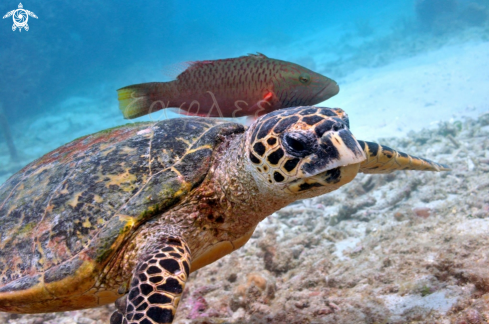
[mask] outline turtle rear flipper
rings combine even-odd
[[[116,302],[117,310],[111,315],[110,324],[134,323],[135,324],[154,323],[163,324],[172,322],[190,270],[190,255],[188,246],[183,240],[177,237],[171,237],[167,236],[161,240],[161,245],[150,252],[142,255],[134,272],[129,293]]]
[[[450,167],[446,165],[438,163],[425,159],[399,152],[389,147],[366,141],[358,141],[366,155],[366,160],[361,163],[359,172],[373,174],[390,173],[397,170],[408,170],[431,171],[451,171]]]

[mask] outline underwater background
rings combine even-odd
[[[340,85],[340,93],[319,106],[340,107],[348,113],[353,134],[358,138],[395,146],[409,153],[452,164],[456,171],[448,176],[424,176],[421,183],[430,189],[420,191],[407,174],[374,182],[366,175],[349,191],[343,190],[328,198],[299,203],[290,210],[275,214],[252,238],[249,249],[258,256],[244,265],[236,253],[219,264],[198,271],[188,286],[200,291],[183,300],[181,323],[196,323],[203,318],[225,318],[230,323],[369,323],[482,323],[489,318],[489,275],[483,266],[487,260],[489,203],[487,199],[489,184],[489,0],[440,0],[256,1],[102,1],[48,1],[30,0],[21,4],[39,18],[28,18],[29,30],[12,31],[12,16],[0,21],[0,185],[29,162],[78,137],[126,123],[119,110],[116,90],[130,84],[154,81],[168,81],[170,67],[182,62],[230,58],[258,52],[273,58],[294,62],[334,79]],[[337,267],[337,273],[347,273],[352,269],[374,269],[378,263],[387,268],[396,263],[395,257],[378,256],[369,266],[358,266],[358,256],[371,254],[376,245],[364,237],[382,232],[383,225],[390,234],[378,240],[401,239],[399,245],[407,248],[390,251],[402,259],[414,254],[405,283],[387,279],[381,289],[372,284],[371,280],[342,278],[343,286],[330,269],[329,278],[313,285],[329,288],[304,290],[301,284],[311,278],[290,266],[300,258],[311,269]],[[105,323],[108,310],[66,313],[52,318],[6,315],[2,318],[10,323]],[[368,294],[417,295],[418,299],[387,298],[344,306],[338,300],[346,297],[333,290],[351,287],[354,295],[368,293],[354,288],[362,285],[373,287]],[[296,246],[317,246],[318,253],[331,253],[339,264],[323,264],[310,254],[297,250]],[[422,274],[414,267],[435,258],[436,253],[457,255],[426,267],[436,269],[442,275]],[[412,232],[429,232],[423,240],[430,247],[409,249]],[[20,5],[14,1],[1,1],[0,8],[2,16]],[[181,117],[170,112],[140,118],[134,121]],[[244,283],[229,274],[230,268],[245,270]],[[225,291],[234,292],[224,311],[219,308]],[[455,231],[452,225],[462,230],[459,238],[448,238],[442,234]],[[300,303],[323,295],[322,305]],[[335,249],[314,242],[312,236],[334,244]],[[255,283],[260,289],[259,298],[247,293]],[[374,202],[364,197],[373,189],[379,190]],[[274,303],[286,305],[286,316],[275,309]],[[354,309],[361,313],[356,318],[341,317],[341,311],[356,315]],[[284,292],[303,291],[296,301]],[[218,286],[214,281],[222,277],[229,287]],[[465,252],[448,250],[464,244]],[[392,233],[404,222],[411,226]],[[340,194],[352,201],[358,202],[349,206]],[[430,240],[441,250],[431,251]],[[327,221],[318,222],[318,210]],[[293,254],[283,257],[280,248]],[[263,254],[268,262],[261,269]],[[448,189],[441,195],[435,188]],[[479,262],[474,271],[470,262]],[[460,225],[470,217],[470,225]],[[419,311],[424,307],[436,313]],[[385,209],[389,204],[400,209]],[[459,282],[461,291],[453,288]],[[306,239],[302,234],[314,233]]]
[[[258,52],[270,57],[297,63],[336,80],[340,86],[340,93],[324,105],[341,107],[349,113],[355,135],[379,136],[396,136],[455,116],[474,115],[488,109],[488,46],[488,0],[479,0],[323,1],[298,2],[270,1],[265,4],[259,1],[218,2],[166,1],[143,2],[59,2],[31,1],[23,3],[24,8],[35,13],[40,18],[28,20],[30,31],[11,31],[12,17],[2,19],[0,31],[0,71],[1,75],[0,102],[3,108],[2,121],[9,124],[14,144],[18,152],[17,164],[10,160],[4,136],[0,136],[0,184],[28,162],[77,137],[125,123],[117,107],[116,89],[134,83],[168,80],[168,67],[182,62],[235,57]],[[0,12],[6,13],[17,8],[18,3],[4,0],[0,5]],[[152,118],[162,118],[161,114]]]

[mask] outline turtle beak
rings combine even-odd
[[[301,169],[303,176],[289,184],[288,190],[292,193],[301,196],[301,198],[307,198],[330,192],[353,180],[357,174],[359,170],[361,162],[366,159],[365,154],[358,142],[342,122],[337,124],[332,130],[325,133],[319,140],[320,143],[316,152],[307,158],[308,160],[303,163]],[[342,129],[333,129],[338,127],[343,124]]]
[[[303,173],[307,176],[312,176],[340,167],[362,163],[367,158],[359,143],[344,123],[336,122],[331,126],[331,129],[323,134],[320,138],[318,148],[315,153],[308,157],[309,161],[306,161],[302,166]]]

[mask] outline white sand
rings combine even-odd
[[[489,42],[470,43],[447,46],[438,50],[396,62],[380,68],[359,70],[348,76],[340,86],[340,93],[321,105],[332,107],[340,107],[346,110],[350,118],[351,128],[358,139],[373,140],[380,137],[405,136],[409,130],[418,130],[451,119],[460,119],[464,116],[476,117],[482,113],[489,111]]]

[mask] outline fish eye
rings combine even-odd
[[[310,76],[307,74],[305,73],[301,73],[299,77],[299,81],[304,84],[306,84],[310,82]]]

